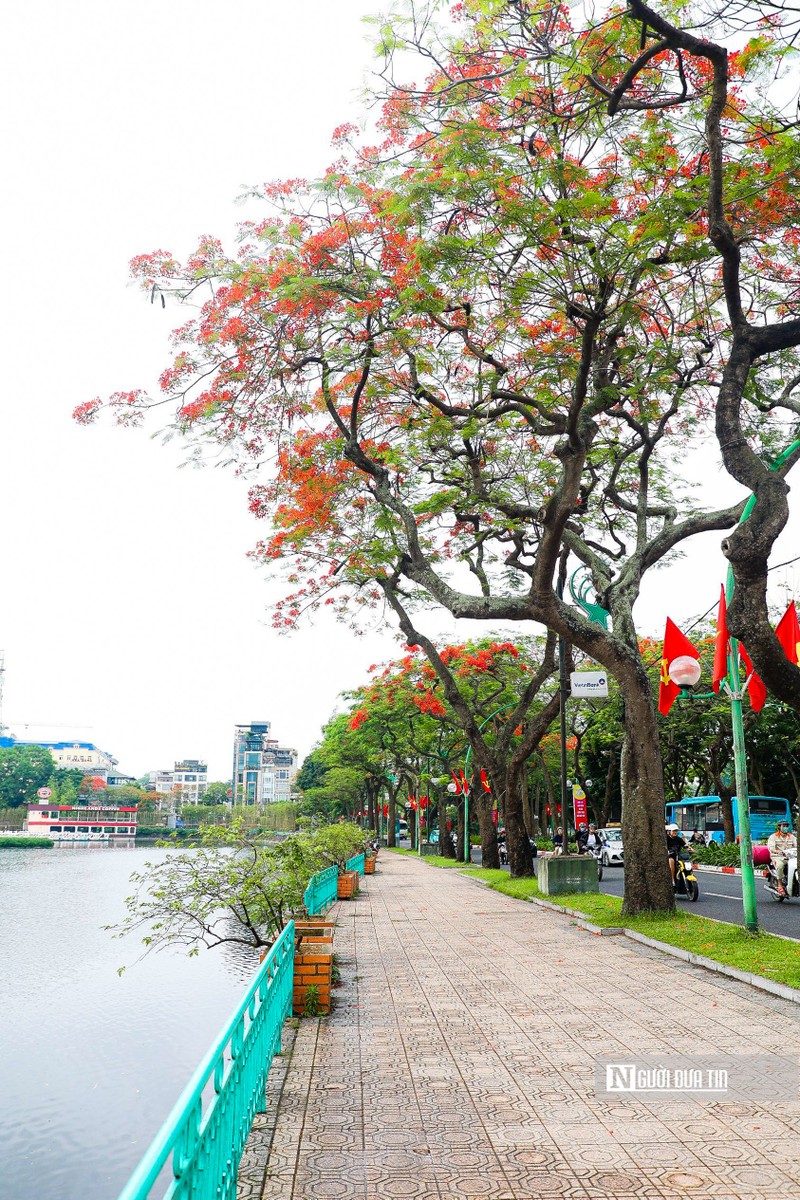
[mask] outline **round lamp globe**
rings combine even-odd
[[[697,659],[687,655],[683,655],[675,658],[669,665],[668,673],[671,681],[680,687],[693,687],[698,683],[701,673],[701,666]]]

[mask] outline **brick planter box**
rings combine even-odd
[[[309,942],[301,941],[295,952],[293,991],[293,1014],[299,1016],[306,1015],[309,987],[315,988],[317,1014],[326,1014],[330,1011],[331,979],[333,956],[333,943],[329,940],[325,942]]]
[[[365,875],[373,875],[375,872],[375,856],[365,858],[365,862],[364,871]]]
[[[334,922],[315,918],[295,920],[295,954],[293,988],[293,1014],[299,1016],[305,1015],[308,989],[312,985],[316,990],[317,1012],[326,1015],[330,1010],[331,982],[333,955]]]
[[[338,899],[349,899],[354,897],[357,893],[359,889],[359,873],[355,871],[340,872],[338,879]]]
[[[321,918],[308,918],[306,919],[295,919],[295,937],[296,943],[304,943],[315,944],[332,943],[335,926],[335,922],[325,920]]]

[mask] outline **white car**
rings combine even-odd
[[[624,861],[621,831],[617,828],[607,828],[598,830],[604,843],[601,858],[603,866],[618,865],[623,865]]]

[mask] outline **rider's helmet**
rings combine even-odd
[[[584,830],[587,828],[586,823],[583,822],[578,825],[579,830]]]
[[[595,829],[597,827],[593,824],[595,823],[589,823],[589,829],[590,831]]]
[[[679,832],[679,828],[677,824],[671,823],[666,826],[666,832]]]
[[[777,830],[785,829],[789,829],[789,822],[786,820],[779,820],[776,825]]]

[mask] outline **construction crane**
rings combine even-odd
[[[12,726],[27,729],[34,728],[63,729],[92,729],[93,726],[80,723],[34,722],[18,720],[4,721],[3,714],[3,689],[5,674],[5,651],[0,649],[0,735],[7,728]]]

